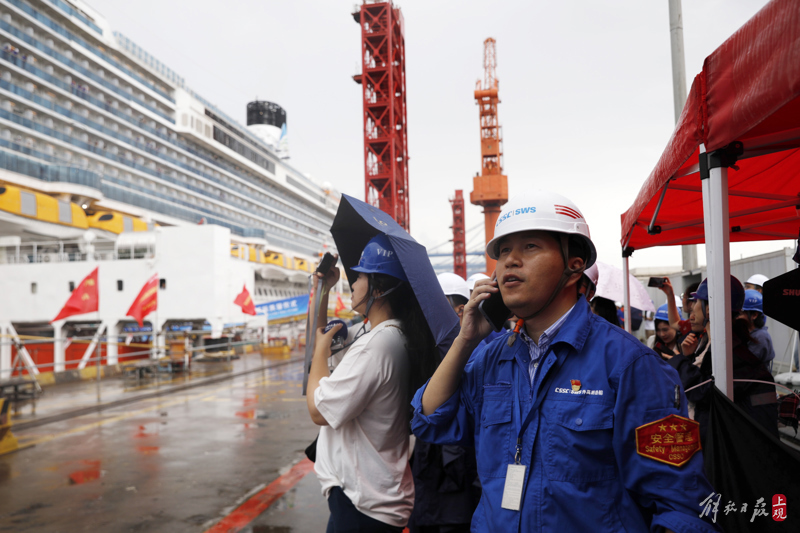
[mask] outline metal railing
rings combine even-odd
[[[103,31],[83,14],[72,7],[62,0],[49,0],[49,2],[65,13],[76,18],[96,32],[102,35]]]
[[[133,247],[117,247],[115,243],[110,241],[95,241],[89,244],[81,240],[76,239],[72,240],[52,241],[46,242],[36,241],[25,243],[0,245],[0,264],[71,262],[94,260],[115,260],[148,259],[155,257],[155,246],[150,244],[138,244]]]
[[[51,165],[32,160],[12,153],[0,150],[0,168],[49,182],[71,183],[85,186],[101,190],[101,179],[99,174],[83,169],[63,164]],[[0,146],[31,155],[44,159],[47,155],[0,138]]]
[[[101,402],[101,392],[100,383],[102,375],[103,358],[109,367],[109,359],[107,350],[104,358],[101,347],[111,345],[124,345],[124,343],[106,340],[102,341],[102,337],[74,337],[57,339],[61,342],[66,341],[73,344],[95,344],[95,356],[76,360],[37,364],[23,362],[21,352],[26,345],[45,344],[55,343],[56,339],[51,337],[27,338],[21,341],[21,337],[16,339],[1,339],[0,343],[16,347],[17,353],[9,369],[0,369],[0,381],[13,378],[16,371],[18,377],[26,376],[34,381],[37,390],[41,393],[42,389],[35,375],[30,373],[34,368],[39,372],[63,365],[78,365],[78,368],[95,367],[97,401]],[[155,371],[151,373],[156,379],[156,385],[159,385],[158,375],[162,372],[162,366],[177,361],[175,357],[166,353],[168,349],[164,347],[136,343],[125,346],[144,347],[148,349],[116,355],[116,363],[111,363],[123,368],[140,361],[148,361],[150,368],[155,367]],[[224,348],[223,357],[218,359],[229,365],[233,357],[246,354],[238,354],[236,348],[261,344],[261,340],[250,340],[234,342],[229,337],[227,344],[211,346]],[[182,350],[184,371],[190,373],[189,362],[193,359],[196,352],[208,352],[208,346],[187,347]],[[220,369],[223,371],[232,371],[232,367]],[[124,359],[133,360],[134,363],[121,361]],[[246,358],[243,358],[245,365],[246,372]],[[144,354],[149,357],[143,359]],[[171,367],[168,371],[172,373]]]
[[[262,179],[252,177],[226,161],[195,146],[187,144],[161,132],[103,102],[102,109],[142,130],[184,150],[210,164],[218,167],[249,183],[253,187],[263,190],[263,196],[258,200],[275,209],[288,211],[289,215],[301,219],[305,224],[314,225],[318,228],[327,229],[325,222],[310,216],[304,210],[308,207],[290,197],[286,197],[282,200],[275,199],[270,195],[281,195],[280,191],[273,185]],[[37,104],[52,110],[64,116],[98,130],[106,134],[115,133],[114,137],[130,143],[125,137],[78,114],[50,100],[28,91],[9,81],[0,80],[0,87]],[[228,183],[219,178],[202,172],[191,166],[182,163],[181,166],[219,185],[236,191],[249,197],[253,195],[252,190],[236,182]],[[144,147],[147,152],[166,159],[165,155],[162,152]],[[167,159],[170,163],[176,160]]]
[[[173,102],[172,97],[160,90],[155,85],[110,56],[84,40],[76,36],[62,26],[54,22],[48,17],[37,11],[19,0],[7,0],[8,2],[60,35],[78,44],[95,55],[99,57],[142,84]]]
[[[55,76],[50,74],[17,56],[4,50],[0,50],[0,57],[4,60],[45,80],[54,85],[65,90],[72,91],[75,95],[102,107],[103,101],[91,96],[87,93],[83,91],[75,91],[76,87],[61,80]],[[115,93],[142,106],[151,112],[174,124],[176,120],[141,100],[136,98],[128,92],[111,85]]]

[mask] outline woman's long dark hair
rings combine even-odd
[[[419,303],[410,285],[391,276],[368,273],[369,284],[366,299],[376,291],[383,294],[396,287],[384,297],[388,303],[394,317],[401,322],[401,328],[405,336],[409,361],[408,401],[409,401],[420,387],[432,376],[438,365],[440,359],[435,341]]]

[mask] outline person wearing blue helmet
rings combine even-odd
[[[365,323],[358,333],[350,334],[345,349],[331,357],[331,342],[339,324],[326,333],[319,329],[308,380],[307,405],[313,422],[321,427],[317,445],[315,469],[331,512],[327,533],[354,532],[401,532],[408,522],[414,503],[414,484],[409,464],[409,402],[414,391],[431,376],[439,360],[434,339],[400,262],[388,238],[381,234],[372,239],[364,248],[358,265],[352,268],[359,275],[352,286],[353,310],[365,317]],[[315,274],[325,281],[319,321],[324,325],[327,318],[327,293],[339,278],[339,270],[335,265],[325,274]]]
[[[775,356],[772,340],[766,325],[766,318],[763,312],[763,298],[762,293],[757,290],[751,289],[745,290],[745,298],[740,317],[747,322],[751,340],[748,344],[748,349],[763,362],[769,365],[770,369]]]
[[[680,347],[677,341],[677,331],[670,326],[670,319],[669,315],[668,304],[664,304],[657,309],[654,317],[655,327],[655,334],[648,338],[647,343],[648,347],[653,348],[663,359],[668,360],[680,353]]]
[[[772,434],[778,437],[777,418],[777,400],[774,386],[752,381],[775,382],[766,365],[750,351],[748,344],[751,339],[746,322],[739,317],[745,298],[744,288],[737,278],[730,276],[731,312],[721,320],[732,320],[732,360],[734,384],[734,403]],[[700,436],[704,444],[706,438],[710,405],[710,399],[713,383],[700,384],[712,378],[713,370],[709,334],[709,321],[718,319],[709,315],[707,278],[699,286],[693,298],[694,302],[690,318],[692,333],[686,336],[681,346],[682,353],[671,358],[668,363],[678,371],[685,390],[696,387],[685,394],[690,403],[690,415],[700,423]]]

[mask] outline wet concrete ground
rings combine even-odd
[[[0,531],[29,532],[138,532],[203,532],[238,506],[246,497],[272,482],[304,457],[303,450],[316,437],[317,429],[310,420],[301,391],[302,363],[296,360],[285,365],[87,415],[14,432],[22,445],[35,444],[31,447],[0,457]],[[241,531],[302,532],[324,531],[328,512],[313,471]],[[94,383],[84,383],[79,389],[85,394],[92,394]],[[37,416],[46,408],[44,399],[37,410]]]

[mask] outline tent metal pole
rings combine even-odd
[[[716,385],[729,399],[733,400],[732,345],[732,321],[730,285],[729,216],[728,205],[728,167],[720,166],[709,170],[708,179],[702,179],[709,300],[710,337],[713,372]],[[701,153],[705,151],[705,147],[701,145]]]
[[[629,258],[626,254],[623,258],[623,297],[625,329],[628,333],[632,333],[631,322],[630,292],[629,279]]]
[[[655,230],[655,223],[661,207],[670,182],[668,180],[662,189],[662,191],[649,226],[647,228],[648,233],[652,234]]]

